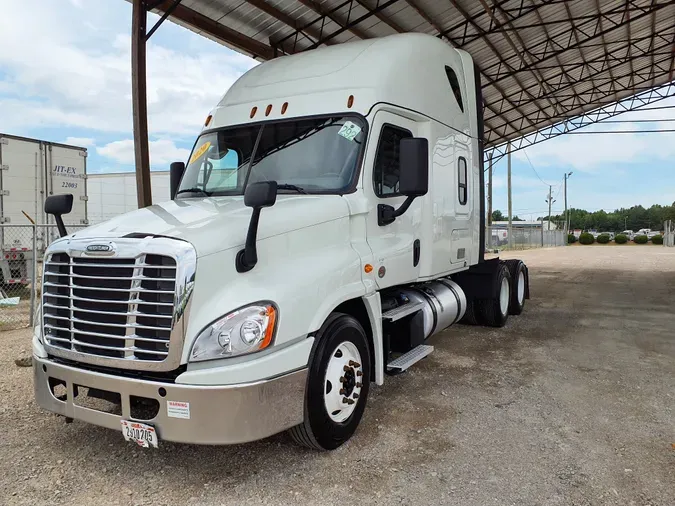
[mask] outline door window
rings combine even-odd
[[[399,191],[400,165],[400,140],[412,137],[412,133],[408,130],[390,125],[383,125],[375,159],[374,168],[374,182],[375,192],[378,197],[391,197],[401,195]]]
[[[458,164],[458,199],[460,205],[466,205],[468,198],[467,175],[467,163],[465,157],[459,157]]]

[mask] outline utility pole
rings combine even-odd
[[[549,185],[549,192],[548,197],[545,202],[548,202],[549,211],[548,209],[548,220],[547,229],[550,230],[551,214],[551,207],[553,202],[555,202],[552,197],[552,187],[553,186]]]
[[[571,176],[573,172],[570,172],[565,174],[564,179],[564,189],[565,211],[565,220],[566,220],[565,224],[566,234],[569,234],[570,222],[568,210],[567,195],[567,179]]]
[[[492,209],[493,211],[492,202],[492,186],[493,166],[492,161],[493,153],[491,152],[489,156],[488,169],[488,208],[487,221],[488,227],[492,227]]]
[[[136,173],[137,195],[138,208],[142,208],[152,205],[151,183],[150,176],[148,131],[146,81],[146,40],[147,6],[145,0],[133,0],[132,7],[132,33],[131,50],[132,110]]]
[[[511,174],[511,145],[510,141],[507,145],[507,149],[508,173],[507,183],[508,189],[508,243],[511,247],[513,242],[512,223],[512,197]]]

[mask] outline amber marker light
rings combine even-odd
[[[264,338],[261,344],[259,349],[264,349],[269,346],[272,340],[274,334],[276,319],[276,310],[274,306],[270,305],[267,308],[267,315],[268,321]]]

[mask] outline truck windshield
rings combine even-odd
[[[351,186],[365,141],[365,121],[358,116],[340,116],[272,122],[256,125],[231,127],[203,134],[195,145],[178,191],[178,198],[225,195],[242,195],[247,184],[263,181],[276,181],[280,186],[279,192],[300,193],[343,193]]]

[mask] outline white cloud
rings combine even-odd
[[[577,170],[591,173],[610,168],[613,172],[616,165],[628,163],[644,163],[650,161],[669,161],[675,158],[675,133],[660,133],[566,134],[514,153],[514,157],[528,164],[524,150],[536,167],[545,166],[573,167]],[[601,123],[579,130],[579,132],[633,131],[638,130],[649,131],[675,128],[675,123],[654,121],[648,123],[632,122],[636,120],[661,120],[673,117],[673,109],[658,109],[625,113],[617,116],[613,121],[621,120],[627,123]],[[648,107],[657,107],[665,105],[675,105],[675,99],[667,99]]]
[[[189,154],[189,150],[177,147],[173,141],[162,139],[149,142],[150,155],[150,162],[153,167],[166,166],[175,161],[186,160]],[[135,163],[134,146],[133,139],[126,139],[124,140],[114,141],[96,149],[98,154],[109,158],[121,164],[131,165]]]
[[[95,141],[93,138],[79,137],[67,137],[64,142],[64,144],[72,145],[82,147],[91,147],[95,145]]]
[[[14,3],[0,15],[0,47],[13,49],[0,52],[0,88],[6,96],[0,96],[0,108],[3,112],[1,126],[4,131],[21,131],[36,127],[73,127],[128,134],[132,130],[131,103],[130,36],[101,34],[82,29],[82,17],[90,11],[104,11],[105,3],[92,4],[80,2],[85,12],[72,17],[73,11],[55,3],[26,0]],[[192,137],[199,131],[205,117],[241,72],[256,62],[215,44],[213,52],[182,53],[156,44],[150,40],[147,54],[149,127],[152,134],[165,134]]]

